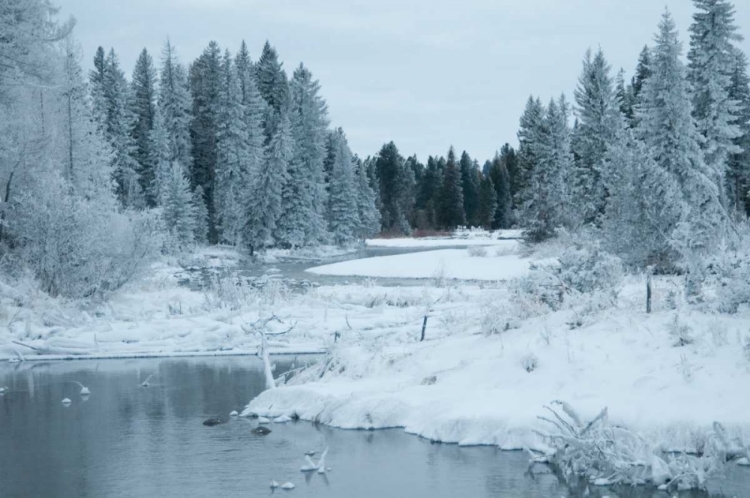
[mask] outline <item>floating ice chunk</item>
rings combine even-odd
[[[91,394],[91,393],[88,387],[85,386],[79,382],[75,381],[72,382],[74,382],[80,386],[81,388],[80,394],[83,396],[87,396]]]
[[[260,424],[268,424],[271,422],[268,418],[264,417],[258,417],[257,421],[259,425]]]
[[[68,406],[72,403],[70,399],[69,398],[65,398],[62,400],[62,404],[65,406]]]
[[[275,489],[279,487],[280,487],[280,485],[277,481],[273,480],[272,480],[270,484],[271,489]]]
[[[290,417],[286,415],[283,415],[278,417],[273,420],[274,423],[287,423],[292,421],[291,417]]]
[[[290,482],[285,482],[281,487],[282,489],[287,490],[291,490],[295,489],[295,485]]]
[[[239,414],[236,410],[229,413],[230,417],[238,417],[239,415]]]

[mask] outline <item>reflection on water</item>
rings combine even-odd
[[[297,487],[289,495],[303,497],[499,497],[540,498],[581,495],[583,490],[566,490],[551,473],[528,475],[526,456],[519,452],[502,452],[490,447],[468,448],[430,443],[395,430],[369,432],[336,430],[303,422],[270,426],[273,432],[264,437],[251,434],[255,421],[227,417],[232,410],[238,410],[264,388],[261,364],[256,358],[193,358],[185,359],[113,360],[23,364],[16,368],[0,365],[0,386],[7,385],[11,391],[0,399],[0,497],[138,497],[271,496],[270,481],[293,482]],[[330,447],[327,463],[332,469],[327,476],[300,474],[304,451],[319,450]],[[727,496],[749,496],[750,472],[737,469],[721,485]],[[591,496],[631,497],[665,497],[665,494],[640,490],[591,489]],[[217,416],[228,421],[215,427],[202,426],[204,419]],[[81,388],[74,381],[81,382],[93,392],[87,400],[79,395]],[[292,359],[278,360],[277,374],[291,366]],[[153,373],[148,389],[139,384]],[[60,401],[66,396],[73,401],[67,409]]]

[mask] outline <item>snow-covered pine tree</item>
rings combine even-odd
[[[194,211],[194,229],[195,239],[197,243],[202,244],[208,243],[209,229],[209,214],[206,201],[206,197],[203,188],[199,185],[192,191],[192,204]]]
[[[376,193],[370,184],[366,164],[358,158],[355,158],[356,174],[357,205],[358,209],[359,221],[357,232],[357,237],[363,240],[378,233],[380,229],[380,213],[377,206],[377,202]]]
[[[249,178],[253,179],[260,169],[263,158],[263,148],[264,140],[263,121],[267,106],[258,89],[255,74],[255,68],[250,58],[245,42],[243,41],[235,61],[242,103],[244,110],[244,119],[247,132],[247,138],[249,161]]]
[[[328,214],[329,226],[329,231],[334,242],[339,245],[349,244],[358,238],[360,230],[360,223],[358,207],[358,191],[352,155],[343,131],[340,127],[334,133],[333,145],[334,157],[329,184]]]
[[[638,122],[636,109],[640,102],[642,89],[645,82],[651,74],[651,58],[649,46],[644,46],[639,56],[637,66],[629,88],[629,95],[630,101],[626,115],[630,128],[636,129]]]
[[[189,84],[192,96],[192,119],[190,127],[192,158],[191,182],[194,187],[201,186],[204,191],[209,218],[209,243],[216,244],[219,240],[218,228],[216,221],[216,204],[215,200],[216,168],[218,156],[217,144],[218,118],[220,105],[221,83],[221,51],[216,41],[211,41],[201,55],[190,67]]]
[[[741,152],[734,142],[742,133],[736,123],[739,111],[738,102],[729,98],[735,59],[733,42],[742,40],[734,21],[734,5],[726,0],[693,0],[697,11],[693,16],[693,22],[689,29],[691,37],[690,48],[688,55],[688,79],[692,86],[693,115],[698,129],[703,138],[701,144],[706,164],[711,171],[713,182],[720,187],[720,197],[724,206],[729,205],[724,191],[728,155]]]
[[[413,171],[406,166],[406,162],[399,152],[395,144],[391,142],[382,147],[375,161],[375,175],[378,180],[378,190],[380,197],[381,218],[384,231],[391,232],[410,233],[410,227],[407,219],[414,202],[414,187],[415,181]]]
[[[730,154],[728,161],[728,170],[727,174],[729,198],[735,212],[750,215],[750,165],[750,77],[748,73],[748,62],[747,57],[740,49],[735,49],[735,61],[732,73],[732,83],[729,93],[729,98],[739,103],[738,119],[736,123],[742,134],[733,142],[741,151]]]
[[[463,193],[461,182],[461,171],[456,161],[455,152],[451,145],[447,155],[447,160],[443,175],[443,182],[439,220],[442,228],[449,229],[453,229],[466,224],[466,219],[464,210]]]
[[[604,177],[602,160],[608,146],[614,140],[620,117],[619,106],[610,73],[610,67],[600,49],[592,56],[590,49],[584,59],[582,72],[575,92],[576,112],[578,119],[578,126],[572,139],[572,147],[576,159],[574,165],[571,192],[575,197],[578,210],[577,218],[584,224],[598,224],[605,208],[607,193]]]
[[[168,39],[162,51],[161,67],[159,78],[159,90],[158,107],[163,119],[169,154],[169,162],[179,162],[187,172],[191,172],[192,166],[190,129],[191,115],[191,99],[185,70],[179,62],[176,51]]]
[[[154,124],[154,119],[156,104],[157,82],[157,73],[154,67],[152,58],[145,48],[140,53],[134,70],[131,85],[131,111],[134,116],[132,134],[135,146],[134,159],[138,165],[137,169],[141,189],[144,193],[147,206],[152,207],[156,205],[156,200],[151,194],[155,177],[155,165],[151,162],[152,156],[150,149],[151,142],[150,137]]]
[[[228,50],[227,50],[222,61],[221,72],[221,81],[216,135],[217,145],[216,179],[215,184],[216,221],[220,234],[220,240],[230,244],[238,244],[247,219],[247,212],[245,205],[251,193],[249,189],[251,171],[253,167],[247,132],[244,109],[236,69]]]
[[[282,114],[278,122],[278,126],[266,148],[264,163],[253,182],[253,193],[248,201],[248,222],[246,226],[246,233],[242,240],[250,247],[252,252],[256,249],[261,249],[275,243],[274,235],[277,229],[277,224],[282,213],[282,194],[285,184],[288,180],[287,169],[292,158],[293,150],[293,141],[289,119],[286,114]]]
[[[539,98],[535,99],[531,95],[527,101],[525,109],[520,119],[520,123],[518,135],[519,147],[517,158],[518,167],[516,169],[515,173],[509,169],[512,188],[513,204],[519,208],[523,206],[528,199],[531,175],[536,162],[534,154],[534,132],[539,128],[544,116],[544,107]]]
[[[307,68],[300,64],[294,73],[290,86],[290,118],[294,143],[294,154],[288,170],[289,180],[286,184],[283,194],[284,213],[279,222],[278,236],[280,243],[290,246],[299,246],[319,243],[326,239],[326,228],[325,207],[327,203],[326,181],[324,169],[326,130],[328,123],[326,103],[319,94],[320,86]]]
[[[507,166],[508,160],[515,160],[515,154],[512,148],[506,143],[501,149],[500,154],[496,154],[491,164],[489,175],[492,180],[497,201],[497,205],[493,221],[493,228],[498,229],[510,228],[512,216],[511,210],[512,206],[512,200],[510,187],[511,181]]]
[[[685,209],[682,194],[675,177],[662,168],[653,158],[647,146],[641,141],[634,138],[632,130],[623,128],[618,133],[617,139],[609,148],[605,157],[608,170],[612,172],[608,180],[610,196],[602,229],[607,249],[622,258],[625,263],[633,268],[642,269],[651,266],[660,271],[674,271],[676,258],[672,243],[671,234]]]
[[[480,185],[479,199],[478,218],[479,226],[489,230],[492,226],[497,208],[497,198],[494,186],[490,176],[487,175],[482,178]]]
[[[140,208],[146,204],[138,175],[138,164],[135,160],[135,143],[131,134],[133,123],[133,116],[130,106],[130,88],[120,67],[118,59],[113,49],[104,58],[101,46],[94,58],[95,67],[91,74],[92,93],[94,117],[112,150],[112,172],[116,185],[116,193],[123,207]]]
[[[168,182],[172,163],[180,164],[179,161],[173,160],[172,150],[170,146],[170,139],[165,121],[165,118],[161,111],[161,107],[157,105],[154,115],[154,125],[149,135],[150,142],[149,151],[151,156],[150,161],[154,168],[154,179],[149,193],[150,197],[154,199],[157,205],[161,205],[161,196]],[[188,169],[181,165],[186,174]]]
[[[276,113],[280,113],[285,107],[289,100],[289,87],[286,74],[283,69],[283,64],[279,61],[276,49],[272,47],[268,41],[266,41],[263,49],[262,54],[255,67],[256,78],[258,89],[270,108]]]
[[[169,239],[168,248],[171,252],[180,252],[191,248],[196,240],[196,218],[197,210],[193,203],[193,198],[190,191],[190,186],[183,167],[177,162],[171,164],[161,192],[160,201],[163,223],[170,235]]]
[[[464,206],[464,212],[466,217],[466,221],[469,226],[478,226],[479,191],[479,179],[477,175],[478,171],[468,153],[463,150],[459,163],[461,174],[461,178]]]
[[[676,27],[670,13],[666,10],[660,22],[655,46],[652,52],[652,74],[645,82],[641,95],[642,99],[636,110],[639,122],[637,134],[650,148],[657,165],[675,178],[680,188],[687,211],[682,214],[678,230],[672,234],[674,247],[678,248],[688,275],[688,293],[693,296],[698,294],[703,275],[701,258],[707,254],[724,235],[728,220],[719,198],[719,187],[716,183],[715,171],[705,164],[700,146],[702,139],[691,113],[690,85],[686,77],[686,69],[680,60],[681,44],[678,39]]]

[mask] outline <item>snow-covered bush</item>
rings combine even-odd
[[[668,326],[668,331],[673,343],[673,346],[680,347],[692,344],[694,340],[691,327],[680,322],[679,315],[675,314],[673,319]]]
[[[514,310],[518,317],[523,319],[533,316],[538,316],[542,314],[560,309],[562,304],[565,290],[564,286],[555,274],[555,270],[544,266],[532,266],[531,271],[525,276],[514,279],[510,282],[509,289],[511,293],[511,300],[514,304]]]
[[[541,454],[527,450],[531,455],[531,463],[544,463],[555,467],[561,476],[568,481],[583,479],[594,485],[653,485],[665,490],[673,491],[677,489],[704,489],[708,479],[720,476],[728,463],[737,461],[748,455],[748,450],[742,441],[731,440],[720,423],[715,423],[699,456],[684,454],[663,454],[657,445],[624,427],[610,424],[607,407],[603,409],[596,417],[587,422],[567,402],[555,401],[556,408],[545,407],[552,416],[538,418],[550,426],[549,432],[537,432],[553,450],[549,453]]]
[[[20,247],[20,254],[26,266],[33,271],[43,290],[54,296],[82,297],[118,289],[143,269],[157,256],[161,242],[159,221],[152,214],[117,210],[115,206],[101,199],[89,199],[77,195],[63,178],[53,172],[47,172],[44,179],[37,182],[32,194],[22,195],[19,200],[19,207],[9,221],[10,231]]]
[[[487,255],[487,250],[485,247],[481,246],[472,246],[467,249],[469,256],[474,257],[486,257]]]
[[[534,371],[538,366],[539,361],[537,357],[532,353],[528,353],[522,357],[521,361],[521,365],[526,371],[530,373]]]
[[[580,292],[585,293],[600,291],[612,292],[621,284],[624,275],[622,262],[619,258],[604,251],[596,244],[591,244],[586,246],[580,245],[569,248],[559,257],[559,277],[567,286]]]

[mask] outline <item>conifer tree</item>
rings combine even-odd
[[[703,276],[700,258],[709,252],[716,242],[723,237],[727,219],[719,199],[719,189],[713,169],[706,165],[700,148],[701,138],[691,113],[690,86],[686,77],[686,69],[680,60],[681,44],[678,39],[675,23],[667,10],[660,23],[652,58],[652,75],[647,79],[642,92],[642,103],[637,109],[639,121],[638,134],[650,148],[657,165],[675,178],[680,189],[686,210],[681,216],[681,222],[671,235],[674,247],[678,248],[687,272],[687,289],[690,296],[697,296]]]
[[[501,154],[496,154],[489,171],[489,177],[491,178],[495,192],[497,205],[493,221],[493,228],[499,229],[510,228],[512,216],[511,211],[512,203],[510,187],[511,182],[507,166],[510,157],[514,157],[513,149],[507,144],[501,148]]]
[[[276,49],[272,47],[268,41],[266,41],[261,56],[256,65],[256,74],[258,89],[270,108],[278,114],[282,111],[289,101],[289,87],[286,74],[283,69],[283,64],[279,61]]]
[[[217,214],[217,224],[220,229],[220,239],[230,244],[237,244],[246,221],[246,211],[244,204],[250,193],[248,189],[250,181],[251,161],[245,117],[236,70],[228,49],[222,59],[220,88],[216,128],[217,151],[215,198]]]
[[[248,205],[248,220],[246,235],[243,239],[251,248],[251,252],[274,244],[279,219],[283,212],[282,195],[285,183],[289,180],[287,170],[293,154],[293,141],[291,133],[291,128],[288,116],[282,115],[277,127],[265,151],[265,159],[256,177],[253,181],[253,193],[250,197]]]
[[[464,212],[466,217],[466,221],[469,226],[475,226],[479,224],[478,219],[479,197],[479,182],[476,174],[478,171],[468,153],[464,151],[461,156],[459,163],[461,173],[464,208]]]
[[[293,158],[289,167],[289,180],[286,184],[283,194],[284,204],[284,213],[279,225],[280,242],[286,245],[297,246],[318,243],[325,240],[327,231],[325,215],[326,197],[326,188],[324,167],[326,130],[328,124],[326,103],[319,94],[320,86],[307,68],[301,64],[295,71],[290,87],[290,118],[295,145]]]
[[[488,175],[483,177],[480,185],[478,217],[479,225],[487,230],[491,229],[495,217],[495,213],[497,209],[497,198],[494,186],[491,177]]]
[[[579,219],[585,224],[598,224],[606,206],[607,189],[604,181],[603,158],[607,148],[614,140],[620,121],[619,107],[610,74],[610,67],[605,58],[603,53],[600,49],[594,56],[588,51],[583,62],[583,69],[575,92],[576,108],[578,119],[578,126],[572,140],[572,146],[576,157],[570,193],[576,197]]]
[[[456,161],[455,152],[452,146],[448,152],[443,178],[443,182],[439,220],[442,227],[448,229],[454,229],[459,226],[464,226],[466,223],[464,208],[461,172],[460,168]]]
[[[170,167],[162,189],[160,202],[162,209],[162,218],[165,226],[169,233],[174,249],[179,250],[189,249],[193,244],[196,238],[196,217],[197,211],[189,187],[189,182],[185,175],[184,168],[177,163],[172,163]]]
[[[163,49],[159,79],[159,89],[158,108],[162,116],[166,137],[169,163],[177,161],[188,173],[192,170],[191,141],[190,137],[191,107],[191,99],[188,88],[187,75],[177,56],[176,51],[168,39]]]
[[[244,40],[235,61],[240,89],[241,101],[244,111],[244,118],[247,137],[250,177],[254,176],[259,171],[263,156],[263,146],[264,142],[263,121],[267,106],[258,89],[255,74],[255,68],[250,59],[246,44]]]
[[[352,242],[358,237],[361,228],[359,216],[358,201],[358,191],[352,155],[343,131],[339,128],[334,134],[333,145],[334,157],[329,185],[329,202],[328,209],[329,231],[334,242],[340,245]]]
[[[195,241],[200,244],[206,244],[209,240],[209,214],[206,201],[206,197],[203,188],[199,185],[193,190],[192,197],[192,204],[194,211],[194,227]]]
[[[737,101],[730,99],[731,79],[735,60],[732,42],[741,40],[734,22],[734,6],[728,0],[693,0],[698,11],[693,16],[693,23],[690,27],[691,41],[688,56],[688,79],[692,85],[693,116],[699,131],[703,138],[701,144],[706,164],[711,171],[713,181],[720,187],[720,196],[725,207],[727,203],[724,191],[728,155],[741,152],[734,142],[741,134],[736,122],[739,110]]]
[[[515,173],[510,169],[512,192],[514,205],[521,208],[528,199],[532,172],[536,163],[536,158],[534,155],[534,134],[541,124],[543,119],[544,109],[540,99],[534,99],[532,95],[527,101],[524,112],[520,119],[520,123],[518,135],[519,144],[519,148],[517,156],[517,162],[518,166]]]
[[[192,158],[191,182],[194,187],[201,186],[204,190],[206,205],[209,217],[209,242],[213,244],[219,241],[217,225],[215,195],[216,169],[218,157],[217,138],[221,88],[221,54],[219,46],[215,41],[211,41],[200,57],[190,67],[190,88],[192,96],[192,119],[190,127]]]
[[[154,126],[150,133],[150,162],[153,166],[155,171],[154,178],[149,194],[151,198],[155,199],[157,204],[161,206],[162,194],[170,178],[172,164],[179,164],[187,175],[187,169],[176,160],[173,159],[172,150],[170,146],[170,139],[165,121],[165,118],[161,111],[161,107],[157,106],[155,110],[154,121]]]
[[[732,83],[729,93],[729,98],[739,103],[739,106],[736,123],[741,133],[739,137],[735,139],[734,144],[741,151],[730,154],[728,162],[728,189],[730,202],[736,212],[750,214],[750,82],[750,77],[748,73],[748,61],[746,56],[740,49],[735,49],[735,61],[732,73]]]
[[[380,228],[380,213],[377,206],[377,200],[375,190],[371,187],[366,165],[359,158],[355,158],[356,174],[357,205],[358,209],[359,221],[357,232],[357,237],[363,240],[378,233]]]
[[[410,230],[408,219],[409,212],[414,202],[413,193],[415,180],[412,170],[406,166],[406,162],[399,152],[395,144],[391,142],[382,147],[375,161],[375,170],[378,181],[381,209],[381,218],[384,232],[396,231],[408,234]]]
[[[150,194],[153,190],[152,185],[155,180],[155,165],[151,162],[152,156],[150,149],[151,142],[150,137],[154,124],[155,106],[156,108],[157,77],[152,58],[144,47],[137,61],[133,74],[131,89],[132,98],[131,105],[131,111],[134,117],[132,134],[135,146],[134,157],[137,164],[137,171],[139,176],[140,186],[145,195],[146,204],[150,207],[156,206],[156,199]]]

